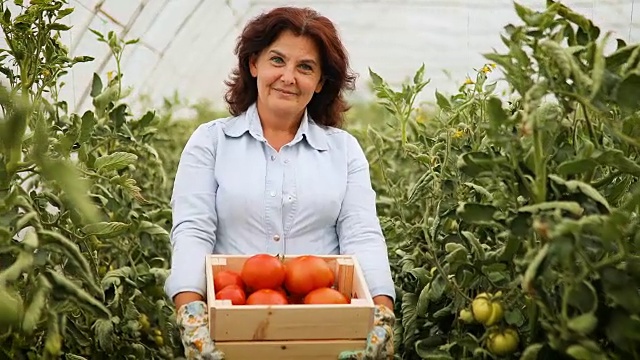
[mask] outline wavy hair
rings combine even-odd
[[[224,84],[229,87],[225,95],[225,100],[232,115],[236,116],[247,110],[249,106],[257,100],[258,94],[256,79],[250,74],[249,61],[253,55],[257,55],[275,41],[282,31],[289,30],[298,36],[307,36],[315,42],[320,52],[322,74],[324,82],[321,92],[314,94],[307,107],[308,113],[315,122],[325,126],[342,127],[344,120],[344,113],[350,108],[344,97],[345,90],[354,90],[356,76],[349,67],[349,62],[347,52],[340,39],[334,24],[327,18],[310,8],[286,7],[279,7],[254,18],[246,25],[238,39],[234,52],[237,56],[238,64]]]

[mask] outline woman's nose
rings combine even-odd
[[[295,82],[294,70],[289,67],[285,67],[281,75],[281,81],[288,84],[293,83]]]

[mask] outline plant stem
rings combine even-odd
[[[535,203],[541,203],[546,201],[546,191],[547,173],[546,162],[542,140],[542,135],[536,120],[534,123],[533,130],[534,158],[535,173],[536,177],[535,181],[536,185],[534,194],[535,198]]]

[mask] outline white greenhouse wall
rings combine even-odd
[[[112,30],[129,38],[140,38],[142,42],[127,49],[122,63],[125,85],[134,88],[134,94],[147,94],[156,102],[177,92],[191,102],[204,97],[220,106],[225,89],[223,83],[234,64],[233,48],[237,36],[248,19],[271,7],[290,4],[313,7],[336,22],[350,55],[353,69],[360,74],[356,97],[368,97],[367,87],[369,67],[391,82],[397,84],[413,74],[422,63],[426,64],[427,76],[432,81],[423,94],[432,99],[434,90],[454,91],[465,77],[486,62],[480,54],[502,46],[499,36],[505,24],[518,21],[511,0],[305,0],[296,1],[262,0],[70,0],[76,10],[67,20],[74,28],[65,36],[73,55],[90,55],[97,59],[91,63],[78,65],[66,80],[68,84],[61,95],[69,101],[71,107],[80,110],[88,106],[88,91],[93,72],[97,72],[104,78],[115,66],[105,45],[96,41],[94,35],[86,29],[92,28],[105,33]],[[591,19],[605,31],[613,31],[615,36],[631,42],[640,40],[640,2],[635,5],[635,0],[575,0],[563,2]],[[546,0],[519,0],[523,5],[539,9],[544,6]]]

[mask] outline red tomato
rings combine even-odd
[[[283,296],[287,297],[288,295],[285,290],[281,287],[278,287],[280,288],[274,289],[277,291],[283,295]]]
[[[244,291],[239,285],[232,284],[225,287],[221,290],[216,293],[216,300],[231,300],[233,305],[244,305],[246,302],[246,295]]]
[[[230,285],[236,285],[244,289],[244,284],[239,274],[236,272],[229,270],[223,270],[219,272],[214,276],[214,288],[216,292],[221,290]]]
[[[279,258],[268,254],[258,254],[247,259],[244,264],[240,275],[243,281],[250,291],[254,291],[264,289],[277,289],[282,286],[284,280],[285,274],[284,266]]]
[[[287,297],[280,292],[276,290],[268,289],[262,289],[254,292],[247,298],[246,305],[284,305],[288,304]]]
[[[307,294],[304,298],[304,304],[348,304],[350,303],[349,299],[340,292],[331,288],[325,287],[316,289]]]
[[[332,270],[329,266],[326,261],[319,257],[310,255],[293,258],[285,264],[285,275],[284,286],[291,294],[298,295],[305,295],[313,290],[324,287],[330,287],[334,285],[335,276]]]

